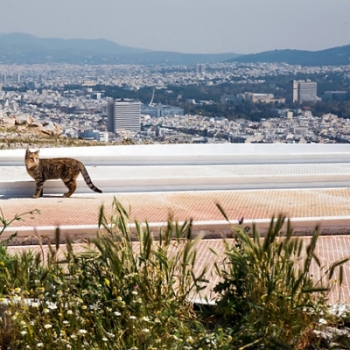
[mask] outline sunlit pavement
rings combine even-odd
[[[15,215],[38,209],[39,213],[20,215],[23,220],[12,222],[1,238],[4,239],[14,232],[18,231],[18,236],[9,248],[10,252],[14,253],[22,249],[30,249],[39,250],[36,236],[41,236],[45,242],[54,235],[55,227],[60,226],[62,230],[62,243],[67,233],[75,243],[76,251],[84,249],[84,239],[96,236],[99,213],[102,205],[107,219],[112,213],[112,204],[114,200],[119,201],[129,214],[129,221],[132,225],[135,219],[142,223],[147,220],[156,235],[164,225],[170,215],[177,221],[193,220],[194,233],[204,232],[205,236],[197,248],[197,269],[207,266],[210,272],[216,259],[221,259],[213,254],[209,248],[216,250],[219,254],[223,254],[222,233],[227,237],[231,228],[243,228],[250,234],[252,223],[256,224],[263,235],[272,217],[282,213],[291,220],[296,235],[302,237],[306,245],[315,227],[319,224],[322,234],[319,240],[317,252],[322,264],[326,265],[337,260],[350,256],[350,219],[348,215],[350,207],[350,189],[346,188],[329,189],[239,190],[230,191],[160,192],[98,194],[76,194],[69,198],[63,198],[52,194],[38,199],[15,197],[17,198],[1,197],[0,206],[4,217],[9,222]],[[330,302],[350,302],[350,264],[345,264],[344,281],[341,288],[336,286],[330,296]],[[210,278],[210,283],[206,291],[206,296],[217,282],[216,278]],[[226,221],[217,206],[218,202],[223,209],[231,222]],[[313,274],[317,280],[318,276],[314,267]],[[239,225],[238,220],[243,218],[243,223]]]

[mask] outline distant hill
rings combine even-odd
[[[301,65],[305,66],[316,65],[350,65],[350,45],[317,51],[313,51],[293,50],[289,49],[285,50],[277,50],[245,55],[241,55],[228,60],[227,62],[235,62],[250,63],[265,62],[269,63],[278,62],[282,62],[294,65]]]
[[[237,56],[235,53],[211,54],[187,54],[171,52],[159,52],[119,45],[113,42],[103,39],[69,39],[47,38],[39,38],[32,35],[20,33],[12,33],[10,34],[0,34],[0,63],[5,64],[29,64],[52,63],[91,64],[185,64],[208,63],[216,63],[221,62]]]

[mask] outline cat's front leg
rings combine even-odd
[[[42,197],[43,195],[43,183],[39,183],[41,184],[37,184],[36,187],[36,192],[33,196],[33,198],[35,198]]]

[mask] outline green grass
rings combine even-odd
[[[303,241],[294,237],[290,223],[283,217],[273,218],[269,229],[264,238],[260,237],[257,227],[253,227],[252,237],[232,226],[233,240],[224,240],[225,251],[223,260],[217,262],[215,271],[196,270],[197,247],[203,236],[193,236],[191,220],[180,225],[169,216],[166,226],[157,233],[157,240],[147,222],[142,223],[135,221],[136,233],[130,231],[128,214],[118,201],[114,199],[112,215],[107,218],[103,206],[100,211],[99,224],[102,233],[87,243],[84,252],[77,253],[68,239],[64,253],[60,244],[60,229],[56,230],[54,245],[49,245],[49,252],[45,257],[43,251],[35,256],[30,251],[11,257],[3,244],[0,250],[0,296],[11,300],[6,310],[0,311],[0,348],[5,349],[219,349],[315,349],[321,342],[316,331],[327,325],[337,325],[345,319],[328,312],[327,296],[332,287],[332,279],[342,283],[342,268],[346,260],[333,263],[330,267],[322,266],[315,253],[319,233],[316,227],[309,246],[303,248]],[[191,304],[191,297],[206,286],[211,273],[220,279],[213,292],[217,292],[217,304],[212,307]],[[316,264],[320,270],[321,279],[315,282],[310,273],[311,264]],[[12,221],[7,222],[1,213],[4,231]],[[224,210],[218,206],[222,213],[226,217]]]

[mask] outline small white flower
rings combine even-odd
[[[136,316],[131,315],[129,318],[133,320],[136,320]]]
[[[88,331],[84,329],[80,329],[78,333],[82,335],[85,335],[87,332]]]
[[[52,325],[50,324],[45,324],[44,327],[46,329],[51,329],[52,327]]]
[[[45,345],[42,343],[37,343],[37,345],[35,345],[39,348],[41,348]]]
[[[57,309],[57,304],[55,303],[50,302],[46,302],[48,309],[53,310]]]
[[[320,324],[325,324],[323,325],[327,324],[327,322],[324,318],[320,318],[319,321]]]
[[[114,315],[119,317],[120,315],[121,317],[121,313],[117,311],[113,313],[115,314]]]

